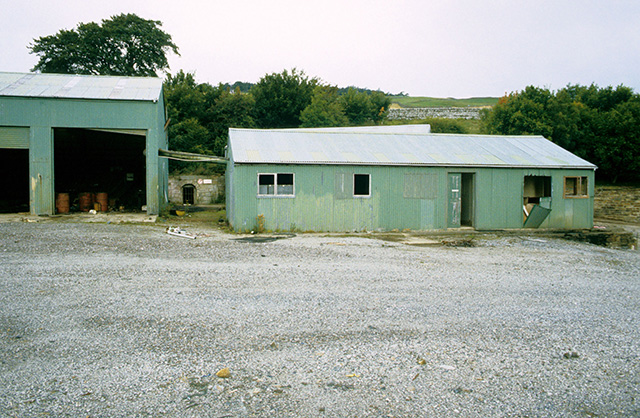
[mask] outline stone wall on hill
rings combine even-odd
[[[387,118],[390,120],[417,120],[429,118],[471,119],[480,119],[480,107],[429,107],[427,108],[393,108],[389,109]]]

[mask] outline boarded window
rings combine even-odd
[[[258,196],[294,196],[294,173],[262,173],[258,175]]]
[[[352,198],[352,173],[336,173],[335,176],[334,190],[334,194],[336,199],[345,199]]]
[[[437,192],[437,174],[415,173],[405,173],[404,178],[404,188],[403,197],[410,199],[435,199]]]
[[[370,174],[354,174],[353,180],[354,184],[353,193],[354,196],[363,197],[370,196]]]
[[[588,197],[588,178],[585,176],[581,177],[564,177],[564,198],[584,198]]]

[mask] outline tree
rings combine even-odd
[[[213,138],[213,146],[212,150],[215,155],[224,155],[224,149],[228,140],[228,131],[230,127],[243,128],[252,128],[256,127],[254,120],[252,116],[254,103],[254,99],[251,95],[242,93],[239,87],[233,92],[221,84],[217,88],[218,94],[212,105],[207,109],[203,118],[204,123]]]
[[[368,94],[364,92],[361,92],[353,88],[349,88],[346,93],[340,97],[340,102],[348,119],[350,124],[356,126],[363,125],[370,120],[373,112],[373,105]]]
[[[75,30],[61,30],[56,34],[35,39],[28,47],[31,53],[39,56],[39,60],[32,70],[47,73],[109,75],[138,76],[157,76],[157,71],[168,69],[167,53],[172,51],[178,55],[178,47],[173,43],[170,35],[160,29],[163,22],[143,19],[134,14],[121,14],[102,21],[102,25],[95,23],[80,23]]]
[[[281,73],[266,74],[250,91],[255,100],[254,111],[254,118],[259,128],[297,128],[300,124],[300,114],[311,102],[313,95],[313,91],[318,82],[316,78],[309,79],[303,72],[293,68],[290,73],[286,70]]]
[[[206,105],[205,95],[202,87],[197,84],[193,73],[185,73],[181,70],[174,76],[168,74],[163,86],[164,96],[166,101],[168,117],[175,123],[191,118],[200,119],[205,111]]]
[[[339,101],[338,91],[337,87],[320,85],[315,87],[313,97],[310,104],[301,113],[300,118],[302,123],[301,127],[325,127],[346,126],[349,122]]]
[[[370,92],[366,91],[361,91],[355,88],[349,88],[346,93],[340,97],[340,102],[351,125],[358,126],[372,123],[377,124],[381,123],[386,117],[391,100],[384,93],[377,91]]]
[[[208,148],[206,143],[209,136],[208,130],[200,124],[198,120],[194,118],[190,118],[179,122],[169,127],[170,148],[171,150],[199,153],[208,153]]]
[[[542,135],[575,154],[599,166],[598,174],[609,181],[640,181],[640,96],[626,86],[599,88],[596,84],[589,86],[570,85],[556,92],[531,86],[526,87],[522,92],[516,92],[505,96],[490,110],[484,111],[481,117],[486,132],[496,134],[531,134]]]
[[[374,123],[379,124],[386,118],[390,104],[391,104],[391,100],[386,94],[379,91],[373,91],[370,95],[370,99],[372,107],[372,112],[371,117]]]

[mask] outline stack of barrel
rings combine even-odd
[[[67,193],[58,193],[56,199],[56,204],[55,202],[57,213],[69,213],[70,206],[69,205],[69,194]]]
[[[78,194],[79,210],[83,212],[87,212],[93,209],[97,211],[108,212],[108,194],[103,192],[95,194],[88,192]],[[69,193],[58,193],[56,199],[56,207],[57,213],[69,213],[70,208],[69,201]]]

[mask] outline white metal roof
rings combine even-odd
[[[388,165],[486,167],[570,168],[595,169],[596,166],[576,156],[541,136],[503,136],[408,133],[382,133],[347,131],[307,130],[264,130],[231,128],[229,132],[229,146],[234,163],[261,164],[267,163],[284,164]]]
[[[427,134],[431,132],[429,124],[412,124],[410,125],[393,125],[371,126],[341,127],[308,128],[279,129],[277,130],[288,131],[307,132],[311,133],[316,132],[335,132],[370,133],[402,133]]]
[[[0,96],[56,98],[90,99],[155,101],[159,99],[162,88],[162,79],[154,77],[133,77],[78,75],[31,73],[8,73],[0,72]]]

